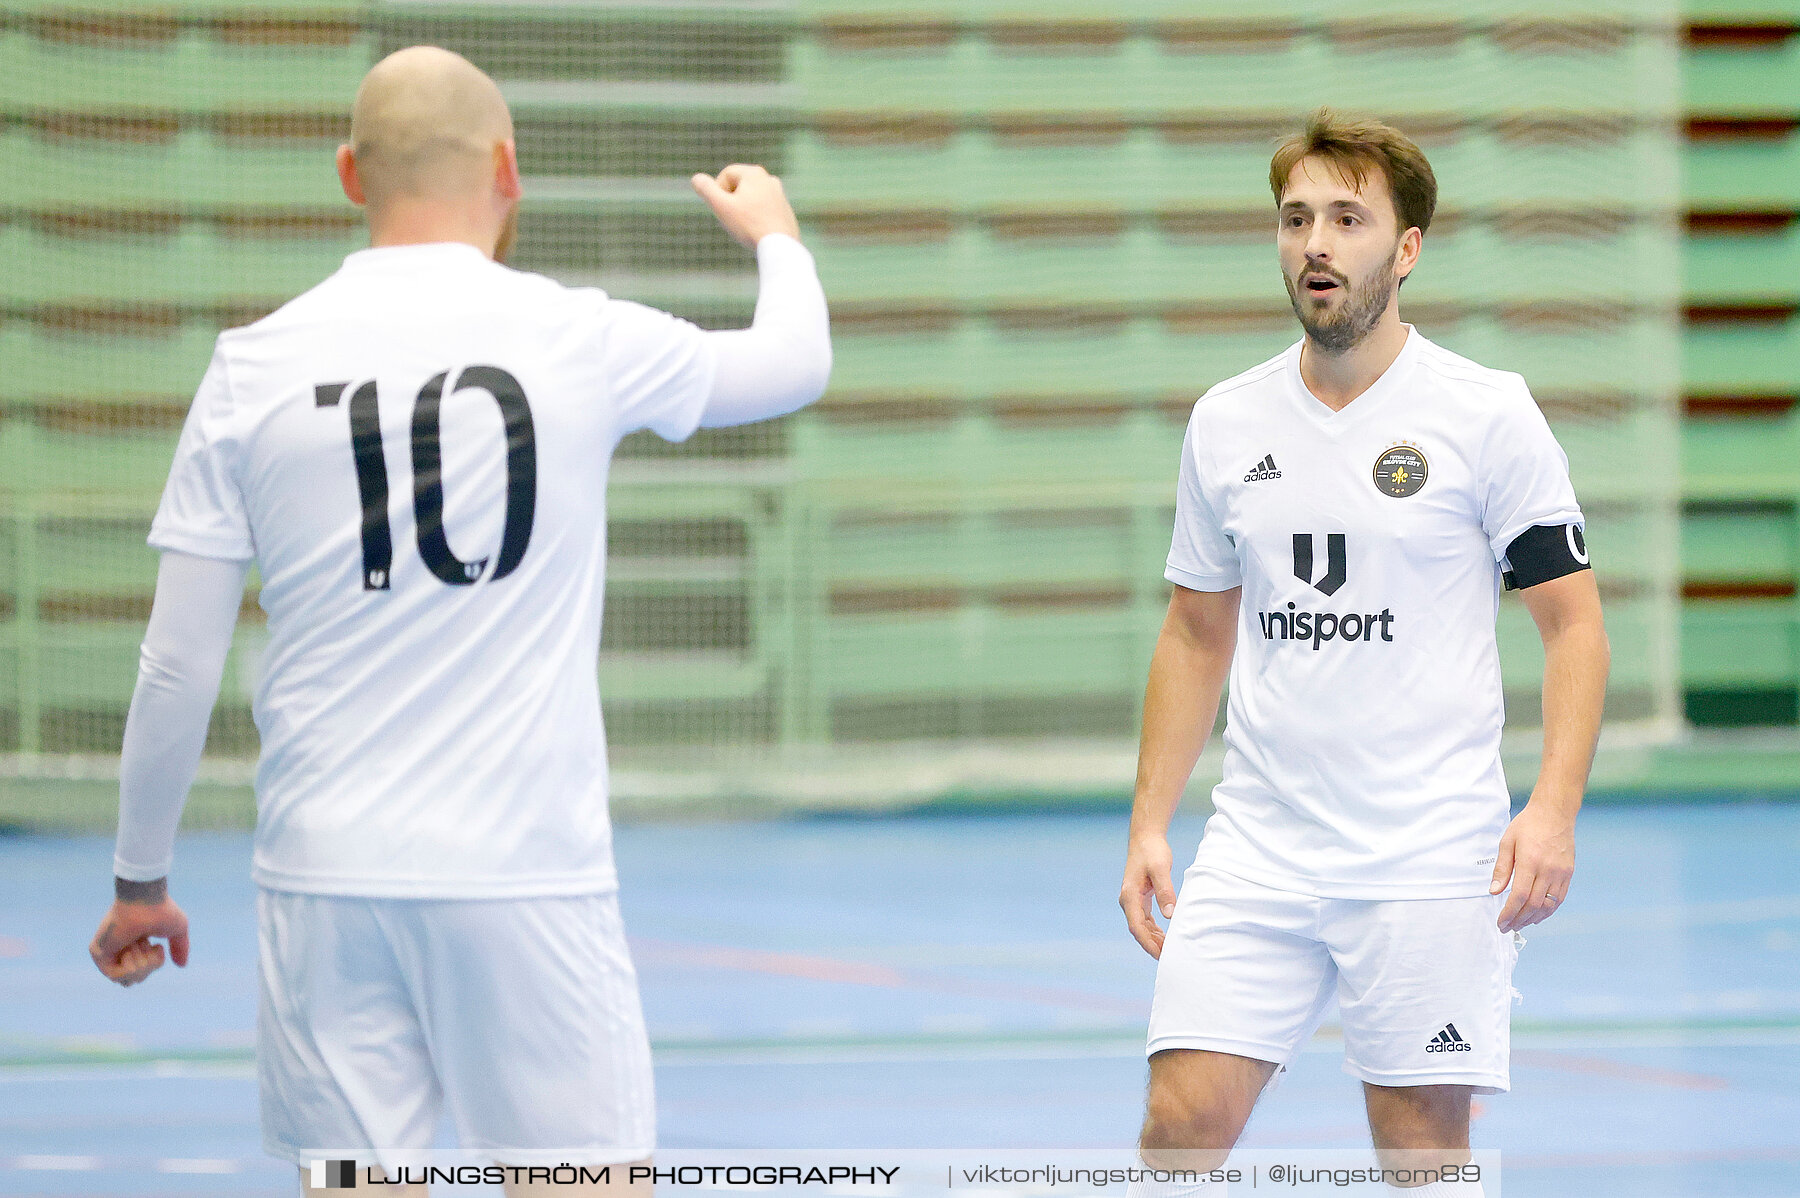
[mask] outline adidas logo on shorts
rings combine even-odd
[[[1244,482],[1265,481],[1282,477],[1281,471],[1277,468],[1270,453],[1244,476]]]
[[[1463,1052],[1472,1051],[1472,1046],[1461,1037],[1452,1023],[1445,1026],[1425,1047],[1426,1052]]]

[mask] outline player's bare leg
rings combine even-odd
[[[383,1186],[380,1193],[391,1198],[427,1198],[428,1190],[424,1185],[410,1184],[402,1188]],[[302,1165],[299,1169],[301,1189],[305,1198],[330,1198],[336,1191],[314,1188],[310,1182],[310,1169]]]
[[[1364,1092],[1370,1128],[1379,1161],[1385,1170],[1428,1170],[1441,1165],[1461,1165],[1470,1161],[1470,1115],[1472,1087],[1465,1085],[1435,1085],[1404,1087],[1385,1087],[1364,1082]]]
[[[1273,1063],[1225,1053],[1203,1050],[1171,1049],[1151,1055],[1146,1116],[1139,1142],[1142,1161],[1153,1168],[1208,1171],[1221,1165],[1241,1135],[1260,1093],[1278,1066]]]
[[[583,1182],[560,1184],[524,1181],[503,1183],[503,1190],[508,1198],[628,1198],[649,1198],[654,1187],[648,1179],[634,1183],[628,1180],[632,1169],[641,1166],[649,1166],[652,1162],[647,1158],[637,1162],[610,1166],[610,1181],[605,1183]]]

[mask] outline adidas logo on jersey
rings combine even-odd
[[[1425,1046],[1426,1052],[1465,1052],[1472,1051],[1472,1046],[1463,1039],[1452,1024],[1446,1024],[1444,1029]]]
[[[1282,477],[1281,471],[1275,465],[1272,454],[1266,456],[1244,475],[1243,481],[1250,482],[1270,480]]]

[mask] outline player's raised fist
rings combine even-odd
[[[747,247],[754,248],[763,235],[782,233],[799,239],[798,223],[779,179],[759,165],[732,164],[714,176],[698,172],[691,179],[694,189],[707,202],[726,231]]]

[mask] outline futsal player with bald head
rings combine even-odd
[[[126,987],[189,955],[187,919],[167,893],[176,826],[200,757],[250,563],[258,566],[268,637],[253,706],[261,738],[254,859],[259,937],[258,1066],[266,1150],[301,1166],[303,1189],[326,1185],[310,1162],[349,1158],[398,1173],[427,1148],[446,1113],[464,1150],[504,1166],[620,1165],[648,1158],[656,1135],[649,1047],[617,906],[598,683],[608,463],[620,437],[646,427],[669,439],[791,412],[821,395],[832,364],[824,296],[779,181],[756,165],[692,178],[725,229],[757,254],[760,293],[750,328],[709,333],[663,312],[505,267],[522,192],[510,114],[495,82],[457,54],[415,46],[377,63],[355,96],[350,140],[336,156],[345,195],[366,210],[371,242],[322,283],[256,323],[221,333],[184,428],[148,541],[163,554],[122,750],[114,903],[89,948],[102,973]],[[506,1185],[513,1195],[541,1188],[523,1172]]]

